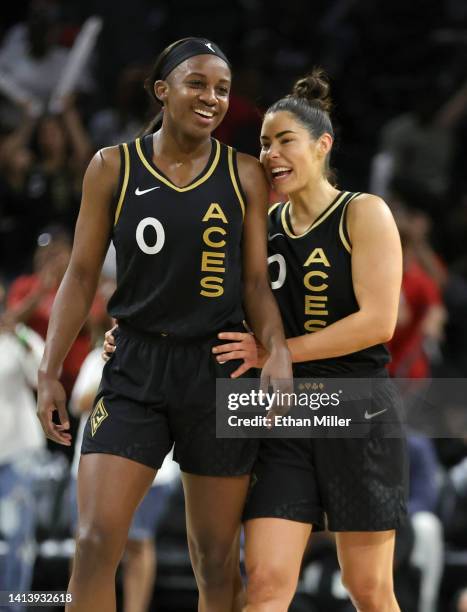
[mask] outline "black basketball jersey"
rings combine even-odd
[[[241,246],[245,201],[238,176],[235,151],[213,139],[210,157],[203,171],[187,186],[177,187],[153,163],[152,134],[131,143],[120,145],[122,162],[121,181],[112,238],[116,249],[117,265],[117,288],[109,303],[109,314],[142,332],[165,333],[188,338],[206,336],[243,320],[241,281]]]
[[[351,269],[351,246],[345,223],[347,205],[358,193],[340,192],[337,197],[318,217],[307,231],[300,235],[294,235],[290,220],[290,203],[277,203],[270,208],[268,229],[269,267],[272,288],[280,308],[287,337],[294,337],[317,331],[357,311],[358,305],[353,288]],[[306,367],[310,374],[336,374],[357,371],[361,372],[383,367],[389,360],[389,354],[385,346],[380,344],[345,356],[308,362]]]

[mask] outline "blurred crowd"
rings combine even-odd
[[[233,62],[234,82],[229,113],[215,136],[241,150],[257,156],[261,111],[287,91],[293,81],[317,64],[330,74],[335,103],[334,120],[339,132],[333,156],[339,184],[347,190],[369,191],[385,197],[398,223],[404,251],[404,271],[398,325],[391,343],[393,376],[423,386],[429,378],[467,379],[467,250],[467,176],[465,166],[467,135],[467,4],[462,0],[392,0],[383,4],[365,0],[288,0],[286,9],[276,0],[236,0],[223,4],[210,0],[177,2],[133,0],[129,18],[125,4],[96,1],[33,0],[24,6],[13,7],[12,20],[0,33],[0,393],[0,590],[65,589],[66,581],[58,585],[39,576],[41,541],[72,538],[76,511],[75,467],[69,475],[72,453],[46,443],[35,415],[34,387],[53,300],[69,261],[84,171],[95,150],[134,138],[156,111],[142,87],[155,55],[172,40],[190,35],[206,36],[219,43]],[[410,432],[410,523],[398,536],[396,559],[396,585],[403,612],[467,612],[467,426],[462,420],[451,437],[428,436],[418,430]],[[187,562],[177,470],[168,460],[167,471],[130,534],[122,577],[124,612],[154,609],[155,539],[169,533],[165,559],[171,565],[170,545],[182,547],[181,558]],[[71,403],[73,435],[88,413],[97,387],[103,332],[112,325],[105,308],[114,286],[114,261],[109,254],[91,313],[64,363],[62,379]],[[315,537],[306,556],[299,591],[292,608],[296,612],[353,610],[340,581],[332,536]],[[51,103],[68,69],[73,46],[85,20],[93,14],[102,17],[102,29],[88,61],[81,68],[73,88],[60,97],[58,106]],[[181,602],[170,608],[170,597],[159,610],[184,609]],[[438,410],[465,409],[459,406],[439,405]],[[12,95],[12,80],[20,94]]]

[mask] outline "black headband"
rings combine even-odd
[[[230,68],[230,64],[227,58],[220,48],[214,43],[206,39],[198,38],[191,38],[176,45],[172,48],[164,59],[163,63],[159,71],[158,79],[165,80],[168,75],[180,64],[184,61],[194,56],[207,54],[216,56],[223,60]]]

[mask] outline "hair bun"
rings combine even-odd
[[[319,68],[314,68],[310,74],[298,80],[295,84],[292,91],[291,96],[300,99],[305,99],[310,105],[315,106],[324,111],[329,113],[332,107],[332,101],[330,95],[330,86],[328,78],[323,69]]]

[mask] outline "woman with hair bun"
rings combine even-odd
[[[269,208],[269,258],[272,287],[280,309],[293,362],[294,378],[372,378],[372,395],[369,403],[348,402],[366,428],[366,437],[335,437],[328,431],[309,439],[262,439],[244,514],[246,542],[245,561],[248,578],[246,612],[286,612],[295,592],[302,558],[311,531],[327,528],[335,534],[342,579],[358,612],[399,612],[393,589],[393,559],[395,530],[405,518],[406,474],[406,452],[399,412],[398,397],[385,370],[390,356],[384,344],[391,338],[396,324],[402,271],[401,241],[388,206],[377,196],[340,190],[333,183],[329,160],[334,138],[330,114],[329,84],[324,73],[317,69],[296,83],[291,94],[273,104],[265,113],[261,134],[261,161],[274,190],[289,198]],[[247,334],[229,333],[221,335],[230,343],[213,349],[220,361],[227,361],[242,351],[247,356],[245,365],[260,367],[268,353]]]

